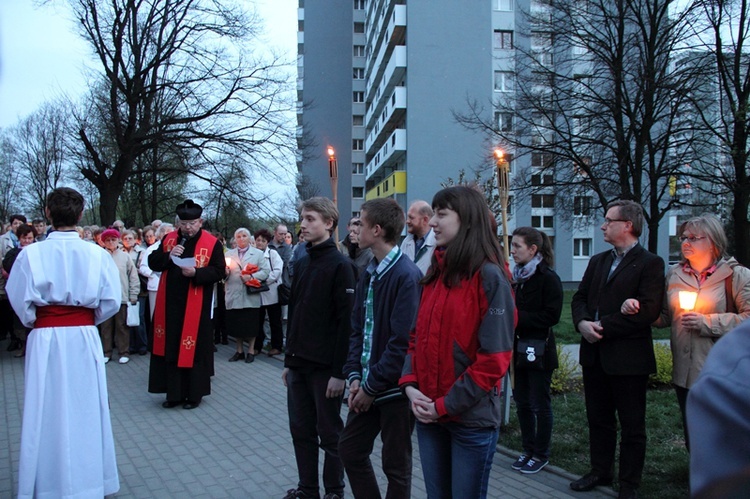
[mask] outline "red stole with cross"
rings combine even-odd
[[[178,361],[177,365],[181,368],[192,368],[194,360],[197,337],[203,302],[204,286],[195,286],[192,279],[189,284],[187,300],[179,349]],[[177,267],[162,273],[158,288],[153,321],[154,335],[152,355],[165,356],[166,308],[166,285],[170,271],[179,272]],[[202,268],[207,266],[217,239],[206,231],[202,231],[195,248],[196,268]],[[162,241],[162,251],[169,253],[177,243],[178,231],[174,231],[165,236]]]

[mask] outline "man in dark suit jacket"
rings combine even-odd
[[[573,321],[581,335],[580,355],[589,428],[591,472],[569,485],[574,491],[587,491],[598,485],[608,485],[612,483],[617,436],[616,414],[622,429],[619,466],[620,498],[636,497],[644,465],[646,448],[645,413],[648,375],[656,371],[651,325],[659,316],[664,285],[664,261],[637,243],[643,227],[643,210],[636,202],[620,200],[609,204],[603,226],[604,238],[615,249],[595,255],[591,260],[572,302]],[[620,314],[621,304],[628,298],[637,298],[641,309],[634,315]]]

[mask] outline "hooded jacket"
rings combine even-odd
[[[462,280],[458,286],[448,287],[440,277],[424,286],[415,328],[412,330],[400,386],[413,385],[433,401],[441,422],[455,421],[470,427],[497,427],[500,423],[500,384],[508,369],[511,360],[514,334],[515,308],[510,284],[506,275],[498,265],[486,263],[469,279]],[[437,266],[444,267],[444,250],[435,250]]]

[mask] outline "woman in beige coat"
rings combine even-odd
[[[236,229],[234,236],[236,247],[226,253],[227,273],[225,284],[225,302],[226,306],[225,325],[228,335],[234,337],[236,341],[236,353],[228,360],[232,362],[243,360],[247,363],[253,362],[254,358],[253,351],[255,339],[258,333],[259,315],[261,304],[260,292],[249,294],[246,289],[246,282],[254,278],[262,282],[268,278],[270,270],[268,262],[264,257],[264,253],[250,245],[251,234],[246,228]],[[257,266],[258,270],[252,274],[241,273],[249,264]],[[246,354],[243,349],[243,341],[247,341],[249,346]]]
[[[673,358],[673,383],[682,414],[686,445],[690,449],[685,420],[685,406],[689,389],[698,377],[710,350],[716,342],[750,315],[750,270],[742,266],[733,258],[726,256],[727,239],[720,221],[712,215],[704,215],[686,220],[678,230],[683,260],[669,269],[666,278],[666,287],[662,313],[653,326],[660,327],[671,326],[671,347]],[[693,308],[687,311],[680,306],[680,291],[692,292],[696,298]],[[636,313],[638,301],[630,299],[623,304],[622,313]]]

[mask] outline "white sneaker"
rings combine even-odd
[[[105,357],[104,359],[104,363],[106,364],[112,359],[109,357]]]
[[[125,356],[124,357],[120,357],[119,362],[121,364],[125,364],[129,362],[129,357]]]

